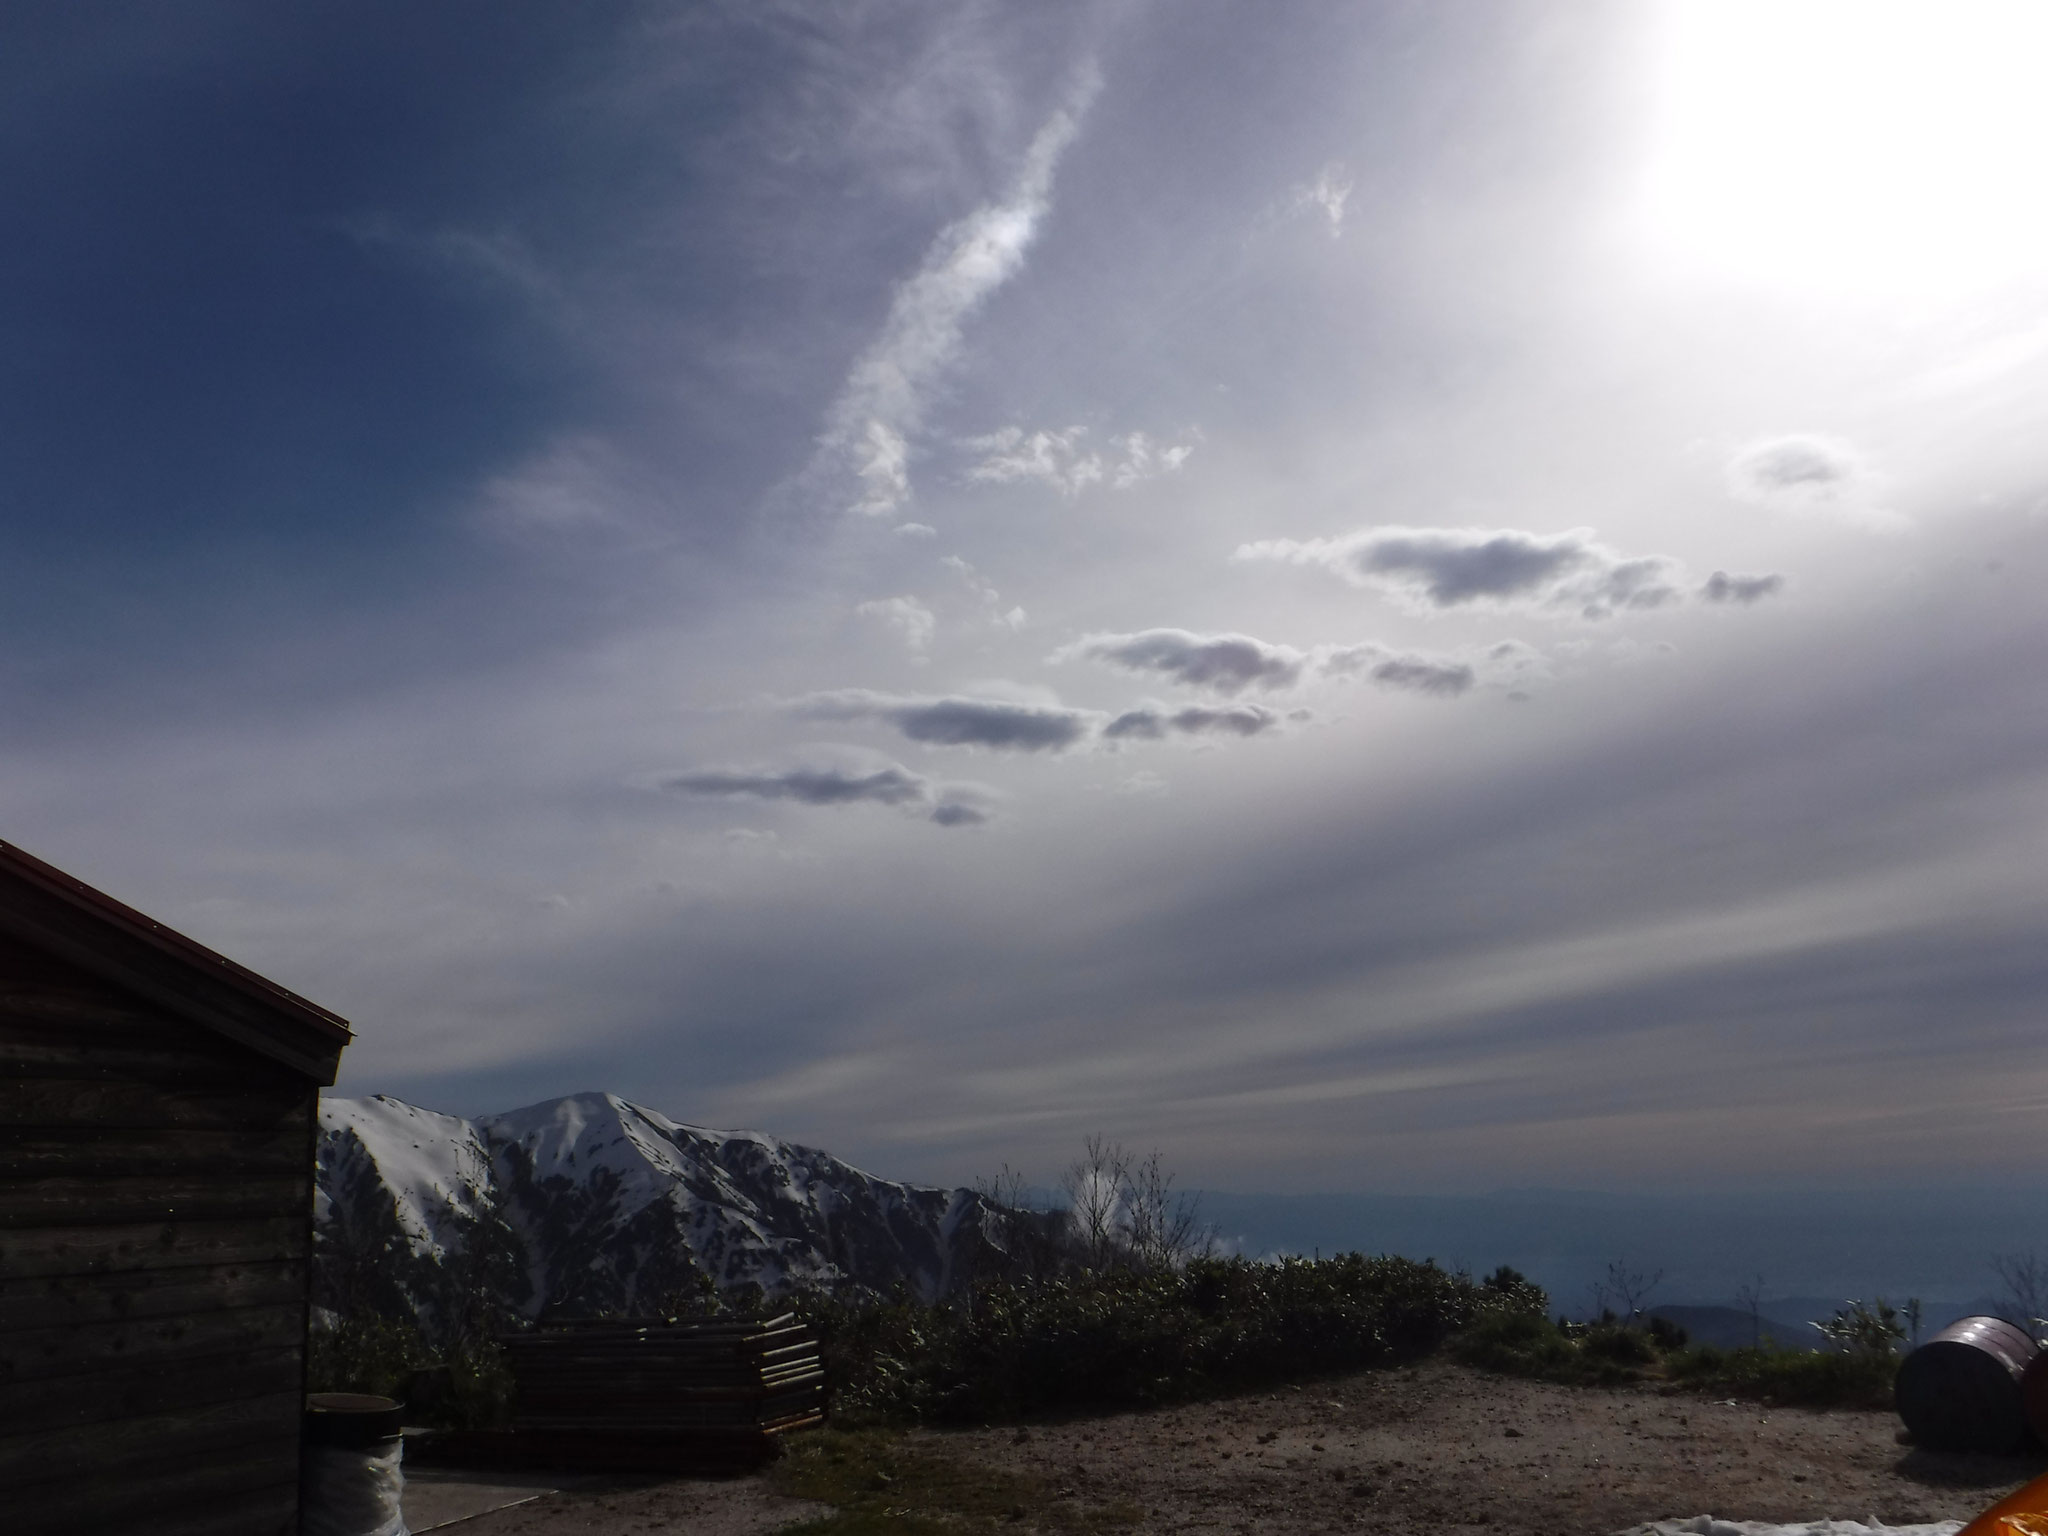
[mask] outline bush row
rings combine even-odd
[[[844,1416],[980,1423],[1075,1410],[1150,1405],[1416,1359],[1491,1316],[1541,1315],[1546,1299],[1541,1291],[1506,1271],[1483,1284],[1425,1262],[1347,1255],[1325,1260],[1202,1259],[1177,1270],[1080,1274],[1026,1283],[993,1282],[937,1308],[908,1301],[849,1303],[816,1293],[797,1297],[798,1310],[821,1332],[836,1411]]]

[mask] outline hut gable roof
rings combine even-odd
[[[334,1081],[341,1051],[353,1036],[346,1021],[13,846],[0,841],[0,932],[21,940],[328,1086]]]

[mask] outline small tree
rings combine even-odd
[[[1992,1260],[1993,1269],[2003,1283],[2013,1320],[2040,1343],[2048,1329],[2048,1265],[2031,1250],[1997,1255]]]
[[[1178,1270],[1192,1258],[1207,1256],[1215,1247],[1215,1233],[1200,1222],[1199,1198],[1173,1190],[1174,1175],[1163,1167],[1158,1151],[1131,1166],[1124,1180],[1120,1231],[1130,1263],[1142,1271]]]
[[[1737,1289],[1738,1306],[1749,1314],[1752,1325],[1752,1349],[1761,1349],[1760,1303],[1764,1288],[1764,1277],[1760,1273]]]
[[[1615,1260],[1608,1264],[1604,1283],[1595,1285],[1595,1294],[1603,1313],[1612,1305],[1619,1313],[1623,1326],[1636,1326],[1646,1303],[1662,1280],[1663,1270],[1648,1272],[1632,1268],[1623,1260]]]
[[[1090,1135],[1084,1144],[1084,1154],[1064,1174],[1060,1185],[1066,1197],[1070,1224],[1083,1266],[1094,1273],[1110,1269],[1119,1256],[1124,1195],[1131,1167],[1131,1155],[1121,1146],[1098,1133]]]

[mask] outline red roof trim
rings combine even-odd
[[[344,1046],[354,1038],[347,1020],[242,966],[9,843],[0,840],[0,869],[112,924],[154,948],[216,978],[269,1009],[308,1026]]]

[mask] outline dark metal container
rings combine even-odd
[[[1930,1449],[1998,1453],[2016,1450],[2028,1436],[2028,1420],[2022,1380],[2039,1351],[2025,1330],[2001,1318],[1973,1315],[1948,1326],[1905,1358],[1894,1381],[1897,1410],[1917,1444]]]

